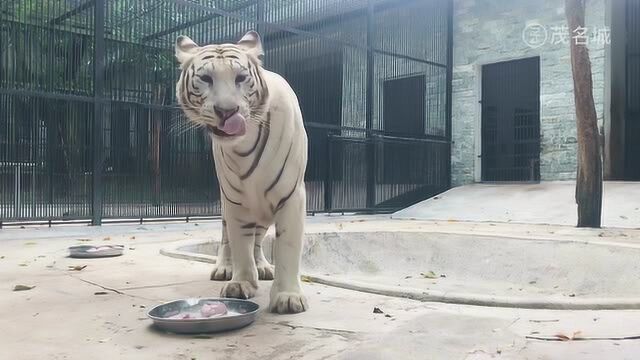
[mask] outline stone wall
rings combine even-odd
[[[576,133],[572,75],[571,70],[569,44],[551,44],[552,28],[566,25],[563,0],[456,0],[454,8],[454,51],[452,131],[453,135],[452,156],[452,181],[455,186],[479,180],[476,175],[479,171],[478,157],[480,120],[479,93],[481,66],[485,64],[528,57],[540,56],[541,126],[541,180],[559,180],[574,179],[576,171]],[[589,46],[593,72],[595,103],[600,125],[604,117],[604,101],[605,47],[602,42],[591,42]],[[586,25],[588,29],[605,28],[605,0],[590,0],[588,4]],[[523,29],[534,22],[543,25],[548,31],[549,41],[537,48],[530,47],[523,39]]]

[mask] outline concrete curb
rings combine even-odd
[[[427,291],[420,289],[407,287],[389,286],[349,280],[344,280],[322,275],[302,274],[303,280],[324,285],[362,292],[393,297],[404,298],[425,302],[433,302],[466,305],[509,308],[561,310],[635,310],[640,309],[640,298],[570,298],[553,296],[527,297],[498,296],[472,293],[449,293],[438,291]],[[207,255],[162,248],[159,252],[165,256],[185,260],[215,263],[218,257]],[[181,242],[179,247],[202,243],[193,241],[189,243]]]
[[[197,240],[183,241],[173,243],[171,248],[161,248],[159,252],[162,255],[178,259],[203,262],[215,264],[217,260],[217,256],[208,255],[199,253],[182,251],[178,250],[178,248],[182,248],[188,246],[193,246],[210,242],[210,241]]]
[[[640,309],[640,298],[592,298],[584,299],[553,297],[548,296],[536,298],[501,296],[467,293],[448,293],[437,291],[427,291],[420,289],[405,287],[388,286],[348,280],[338,280],[327,276],[303,275],[311,282],[357,291],[381,295],[411,299],[426,302],[432,302],[493,307],[535,309],[570,310],[621,310]]]

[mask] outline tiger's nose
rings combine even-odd
[[[238,105],[237,107],[231,109],[227,108],[223,108],[216,106],[214,106],[214,110],[217,116],[224,120],[228,119],[230,117],[236,113],[239,109]]]

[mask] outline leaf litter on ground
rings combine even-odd
[[[68,266],[68,270],[71,271],[81,271],[87,267],[87,265],[77,265],[75,266]]]
[[[437,275],[434,271],[429,271],[427,272],[423,272],[419,274],[424,278],[431,279],[443,278],[446,278],[446,275],[444,274]]]
[[[27,291],[32,289],[36,287],[35,286],[31,286],[18,284],[14,286],[13,291]]]

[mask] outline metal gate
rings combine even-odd
[[[540,181],[540,125],[539,108],[540,90],[539,57],[497,63],[482,66],[482,123],[481,127],[482,161],[482,181],[494,182],[507,181]]]
[[[248,29],[257,29],[263,37],[266,67],[289,78],[295,91],[305,98],[301,102],[309,139],[309,160],[306,181],[309,212],[361,211],[382,212],[411,204],[449,188],[452,55],[452,0],[22,0],[0,2],[0,223],[32,221],[92,221],[153,218],[209,216],[220,214],[220,196],[212,164],[210,145],[201,133],[189,127],[175,100],[175,86],[178,70],[173,51],[176,36],[186,34],[201,44],[237,41]],[[383,87],[386,80],[404,77],[421,73],[425,91],[424,104],[420,104],[423,134],[390,134],[384,127]],[[388,174],[410,174],[401,179]]]

